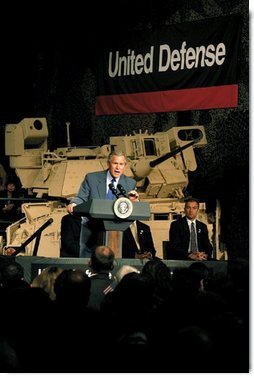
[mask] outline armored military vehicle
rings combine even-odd
[[[14,168],[24,188],[30,191],[39,201],[32,201],[22,204],[24,218],[8,227],[6,231],[6,247],[17,247],[23,244],[39,229],[48,221],[47,227],[41,232],[40,242],[36,252],[38,256],[59,257],[61,240],[60,229],[61,219],[66,213],[65,205],[77,192],[86,173],[107,169],[107,157],[112,149],[125,152],[128,162],[125,174],[136,179],[140,200],[150,203],[151,217],[147,222],[151,228],[158,257],[164,258],[169,235],[170,223],[184,213],[184,202],[185,190],[188,184],[188,172],[197,169],[194,149],[204,147],[207,143],[204,126],[191,126],[172,127],[167,131],[150,134],[146,131],[133,132],[133,135],[115,136],[110,137],[109,144],[95,147],[71,147],[69,135],[69,123],[67,123],[67,146],[58,148],[52,152],[48,151],[48,133],[47,122],[45,118],[26,118],[16,124],[7,124],[5,132],[5,154],[9,156],[11,168]],[[218,259],[224,258],[225,252],[220,249],[219,238],[220,230],[219,226],[220,214],[219,203],[215,213],[211,218],[206,212],[205,202],[200,204],[199,218],[208,225],[209,234],[214,246],[214,257]],[[24,255],[32,255],[35,247],[36,239],[33,239],[22,251]]]

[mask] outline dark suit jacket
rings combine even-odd
[[[98,273],[94,275],[93,274],[90,278],[91,282],[90,294],[88,303],[87,308],[99,311],[106,294],[104,290],[108,288],[110,285],[114,283],[114,279],[109,277],[109,273]],[[112,288],[111,289],[113,292]]]
[[[137,226],[137,232],[140,246],[141,250],[140,252],[142,253],[147,252],[151,252],[153,256],[154,257],[156,253],[151,232],[150,227],[146,224],[137,220],[136,222]],[[125,258],[135,258],[135,253],[139,253],[137,246],[137,245],[133,236],[130,228],[129,227],[123,232],[122,251],[122,257]]]
[[[188,251],[190,239],[190,233],[186,216],[180,219],[171,223],[169,234],[169,250],[167,256],[168,259],[172,259],[181,260],[188,259]],[[212,254],[213,248],[209,240],[208,234],[208,230],[206,224],[197,220],[196,221],[196,225],[198,246],[198,250],[204,252],[208,254],[208,259],[210,259]]]
[[[79,257],[80,243],[81,218],[79,216],[67,214],[68,215],[63,216],[61,222],[61,240],[60,253],[60,257]]]

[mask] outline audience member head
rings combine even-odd
[[[191,264],[188,269],[189,271],[189,277],[193,282],[194,285],[195,283],[200,290],[204,290],[211,275],[210,269],[203,263],[201,262],[195,262]]]
[[[100,273],[107,273],[114,268],[114,261],[115,257],[114,253],[110,247],[103,245],[96,247],[95,251],[93,251],[90,259],[89,264],[93,271],[93,272]]]
[[[143,279],[142,274],[134,272],[129,273],[124,275],[121,280],[116,287],[113,293],[113,297],[114,302],[117,306],[117,311],[121,312],[121,316],[125,318],[129,318],[129,322],[132,316],[137,319],[141,319],[140,314],[144,314],[150,306],[152,298],[150,285],[148,281]]]
[[[16,189],[16,185],[14,181],[13,180],[9,180],[6,184],[6,188],[8,192],[13,193]]]
[[[162,286],[166,285],[167,287],[171,286],[171,274],[170,270],[164,262],[160,259],[156,257],[152,260],[147,261],[143,267],[142,272],[142,276],[146,277],[152,281],[156,286],[158,285],[162,285]]]
[[[116,272],[116,274],[115,274],[117,282],[119,283],[123,277],[127,274],[134,272],[136,273],[140,273],[138,269],[132,266],[128,265],[122,265]]]
[[[11,194],[14,198],[17,195],[19,195],[20,187],[21,187],[20,182],[18,178],[10,178],[6,181],[5,186],[5,187],[10,197]]]
[[[1,283],[2,287],[7,288],[15,288],[21,286],[29,286],[29,284],[24,281],[24,269],[21,264],[17,262],[12,260],[11,262],[4,263],[1,268],[0,271]]]
[[[54,289],[56,297],[56,303],[63,305],[72,305],[84,308],[87,304],[89,299],[91,283],[89,278],[86,274],[84,270],[80,269],[68,269],[62,271],[57,277],[54,284]]]
[[[63,269],[57,266],[50,266],[46,268],[43,271],[35,277],[31,284],[31,287],[37,287],[41,288],[47,293],[48,293],[49,297],[52,301],[56,299],[56,297],[54,289],[54,285],[55,281],[58,276],[63,270]]]

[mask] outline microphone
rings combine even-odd
[[[126,191],[121,184],[118,184],[117,187],[119,190],[122,196],[126,197],[127,199],[128,197]]]
[[[109,188],[116,197],[118,200],[119,197],[117,193],[117,191],[113,184],[111,182],[109,185]]]

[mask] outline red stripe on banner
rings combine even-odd
[[[167,112],[174,111],[192,110],[237,107],[238,105],[238,84],[233,84],[231,85],[219,86],[165,91],[127,94],[123,94],[103,96],[98,96],[96,100],[96,116],[115,114],[140,113]]]

